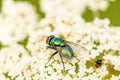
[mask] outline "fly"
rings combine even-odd
[[[74,57],[75,58],[78,60],[80,60],[76,57],[81,53],[86,53],[86,49],[83,47],[75,43],[68,41],[64,40],[60,38],[55,37],[54,35],[51,35],[47,37],[46,44],[48,44],[47,48],[54,49],[56,52],[51,55],[47,63],[46,64],[48,63],[55,54],[59,53],[63,66],[64,72],[65,70],[65,65],[62,57],[64,57],[70,60]]]

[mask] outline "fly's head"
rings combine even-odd
[[[48,36],[46,40],[46,44],[51,45],[50,42],[54,37],[54,35],[49,35],[51,36]]]

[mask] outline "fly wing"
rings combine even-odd
[[[72,59],[72,58],[74,54],[72,48],[68,45],[61,47],[56,47],[57,51],[63,56],[68,59]]]
[[[82,46],[79,45],[75,43],[69,41],[65,41],[65,43],[71,47],[73,50],[75,58],[76,57],[79,55],[81,55],[87,53],[87,49]]]

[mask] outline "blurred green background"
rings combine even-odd
[[[113,2],[109,2],[110,4],[106,11],[99,11],[99,18],[104,19],[105,18],[109,18],[111,22],[111,25],[116,26],[120,26],[120,0],[117,0]],[[86,10],[83,15],[83,18],[87,21],[92,21],[93,19],[93,14],[91,10],[87,8],[86,9]]]
[[[99,18],[104,19],[105,18],[109,18],[111,22],[112,27],[113,26],[117,26],[115,27],[120,26],[120,0],[118,0],[111,2],[112,1],[109,2],[110,4],[106,11],[98,11],[99,15]],[[39,1],[41,0],[13,0],[17,2],[18,1],[24,2],[25,1],[31,4],[35,7],[37,15],[38,14],[40,18],[40,19],[45,17],[44,11],[43,13],[42,10],[40,8]],[[93,12],[88,8],[86,8],[86,9],[82,15],[83,18],[88,22],[88,21],[92,21],[94,19],[93,14]],[[2,3],[3,0],[0,0],[0,11],[1,13]]]

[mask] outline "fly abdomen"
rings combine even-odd
[[[61,52],[63,56],[69,59],[72,59],[74,55],[73,51],[71,47],[67,45],[66,44],[63,48],[62,46]]]

